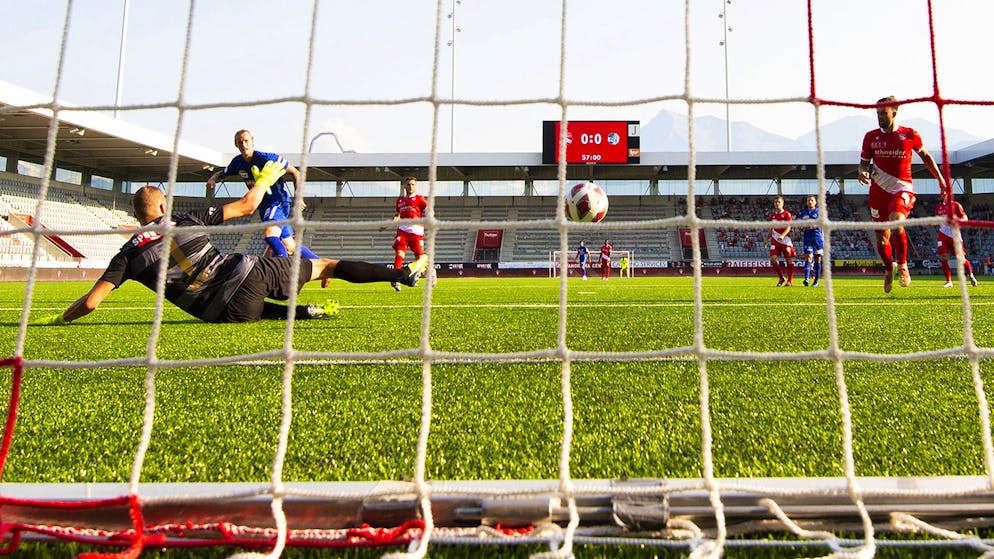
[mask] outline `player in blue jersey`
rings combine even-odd
[[[587,272],[589,257],[589,253],[584,241],[581,240],[576,255],[578,265],[582,273],[582,279],[587,281]]]
[[[823,232],[820,228],[814,225],[804,225],[803,230],[803,248],[805,256],[804,275],[803,286],[811,285],[815,287],[819,286],[822,268],[824,239]],[[798,216],[798,220],[816,221],[820,218],[816,195],[809,195],[806,200],[806,208],[802,210]]]
[[[206,186],[212,190],[219,179],[230,176],[239,176],[249,188],[255,183],[250,169],[254,166],[261,169],[269,161],[273,161],[280,165],[291,178],[295,186],[299,186],[301,178],[299,171],[278,154],[254,150],[254,139],[250,131],[242,129],[235,133],[234,144],[240,155],[233,158],[226,168],[217,172],[208,179]],[[262,222],[284,221],[290,218],[293,193],[282,176],[265,194],[257,211]],[[295,243],[293,226],[285,225],[281,226],[273,225],[264,229],[264,239],[271,250],[273,256],[289,256],[299,249],[303,259],[315,259],[320,258],[305,246]]]

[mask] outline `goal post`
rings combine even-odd
[[[634,250],[622,250],[612,249],[611,260],[611,276],[631,278],[634,274],[634,269],[637,265]],[[550,278],[558,277],[563,259],[563,253],[558,250],[549,251],[548,274]],[[581,275],[579,263],[576,257],[576,251],[564,253],[570,276]],[[591,250],[588,260],[588,273],[600,274],[601,262],[599,253]],[[625,264],[624,269],[621,264]]]

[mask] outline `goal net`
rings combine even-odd
[[[582,277],[588,274],[601,275],[603,263],[598,252],[587,256],[588,260],[586,264],[586,273],[581,266],[575,251],[564,253],[558,250],[549,252],[549,277],[558,277],[565,263],[568,276],[578,276]],[[612,249],[610,262],[611,276],[629,278],[633,277],[633,270],[637,265],[634,255],[634,251]]]
[[[192,70],[204,32],[216,33],[222,15],[191,1],[186,17],[176,95],[163,102],[62,104],[62,86],[73,30],[83,16],[73,2],[48,26],[63,29],[51,102],[3,107],[0,115],[40,109],[52,115],[33,225],[0,231],[0,236],[29,235],[36,244],[11,354],[0,361],[9,378],[7,416],[0,456],[0,474],[13,444],[32,435],[16,428],[19,413],[33,405],[60,403],[22,389],[30,373],[50,369],[82,375],[116,369],[140,370],[140,387],[124,421],[141,433],[127,483],[85,483],[38,474],[40,482],[0,484],[0,522],[8,551],[29,537],[78,542],[132,555],[147,548],[229,546],[277,557],[292,547],[386,546],[389,557],[444,556],[447,546],[528,545],[539,556],[571,557],[580,545],[686,550],[692,557],[721,557],[730,547],[784,548],[839,557],[872,557],[884,545],[926,549],[925,554],[954,545],[994,555],[989,529],[994,491],[994,468],[987,388],[992,351],[989,340],[978,339],[962,264],[956,265],[962,299],[962,344],[925,354],[864,351],[843,346],[830,265],[823,270],[829,345],[811,351],[725,351],[706,344],[700,230],[707,227],[762,228],[767,222],[707,218],[698,213],[698,174],[702,169],[695,130],[695,112],[710,105],[775,107],[801,105],[809,109],[816,132],[819,207],[827,208],[821,122],[831,108],[874,109],[874,104],[818,90],[816,78],[826,65],[845,64],[846,76],[860,60],[826,61],[815,54],[824,33],[818,23],[838,7],[809,1],[800,22],[800,43],[782,46],[809,53],[809,89],[796,95],[765,97],[703,95],[694,88],[697,20],[715,17],[688,0],[679,9],[685,35],[675,49],[645,55],[644,73],[658,76],[651,59],[683,60],[685,68],[665,77],[683,87],[662,86],[641,97],[595,100],[568,86],[574,45],[584,40],[569,33],[573,16],[589,6],[563,0],[552,32],[558,39],[558,76],[559,89],[530,95],[498,89],[482,98],[446,96],[441,71],[449,26],[456,33],[454,5],[440,0],[435,6],[431,73],[397,79],[426,84],[411,97],[358,98],[345,89],[314,90],[312,80],[327,60],[314,58],[319,44],[341,28],[372,28],[382,22],[382,12],[322,28],[322,12],[338,8],[315,1],[310,7],[309,26],[297,24],[281,33],[306,39],[292,67],[250,68],[260,83],[243,98],[192,102],[190,98],[226,78],[224,68]],[[425,282],[419,337],[399,339],[394,347],[352,351],[329,342],[321,351],[297,351],[302,325],[288,319],[280,347],[244,356],[188,355],[160,349],[204,342],[173,339],[161,282],[146,347],[126,359],[99,358],[100,340],[93,340],[93,354],[83,357],[52,354],[41,359],[24,350],[42,294],[38,257],[51,183],[60,151],[73,148],[60,137],[59,117],[68,112],[140,112],[165,108],[176,113],[171,171],[163,187],[172,210],[177,186],[177,148],[187,129],[206,110],[240,111],[289,103],[302,107],[301,138],[301,171],[307,183],[308,140],[319,127],[311,115],[320,108],[355,107],[389,113],[397,106],[423,106],[430,115],[426,228],[426,253],[433,256],[437,234],[445,229],[547,228],[559,232],[560,246],[548,254],[552,274],[569,266],[569,232],[591,229],[565,220],[561,201],[554,217],[518,221],[448,221],[434,214],[443,117],[452,107],[496,109],[529,105],[552,106],[563,125],[581,110],[599,111],[667,102],[680,103],[687,111],[688,167],[686,209],[676,216],[638,222],[638,228],[691,228],[693,343],[627,351],[585,351],[569,343],[568,277],[560,273],[554,320],[532,324],[552,341],[539,347],[478,350],[471,339],[451,352],[433,349],[432,321],[458,304],[435,305],[432,282]],[[975,412],[983,469],[974,475],[864,476],[857,467],[850,382],[853,363],[894,364],[926,359],[949,359],[964,370],[973,390],[959,401]],[[723,442],[714,432],[713,370],[736,364],[771,366],[783,362],[802,370],[812,362],[831,369],[841,439],[820,438],[837,458],[838,474],[830,477],[751,476],[747,461],[767,449],[755,448],[741,454],[743,475],[719,475],[714,464]],[[196,473],[174,479],[148,481],[146,455],[157,439],[184,418],[162,418],[157,384],[194,366],[245,372],[264,365],[280,369],[269,433],[276,439],[266,481],[253,483],[199,483]],[[344,373],[355,368],[401,365],[420,374],[402,376],[395,390],[415,390],[422,404],[409,442],[417,452],[401,479],[340,480],[333,476],[301,483],[286,477],[287,456],[301,425],[321,411],[298,408],[295,387],[313,367]],[[578,421],[574,413],[574,379],[590,363],[624,365],[686,364],[697,401],[682,402],[687,421],[700,425],[694,441],[679,441],[660,431],[651,440],[687,446],[701,466],[697,478],[668,477],[664,464],[649,478],[588,479],[575,476],[574,434],[600,429]],[[432,430],[461,417],[459,409],[439,409],[434,374],[467,368],[467,384],[490,382],[491,369],[511,362],[553,368],[558,392],[539,422],[554,433],[558,470],[552,479],[435,479],[427,460],[442,446]],[[915,13],[929,31],[914,40],[924,46],[919,61],[934,79],[934,93],[900,101],[936,105],[942,125],[943,106],[989,106],[992,102],[941,97],[932,2],[901,2],[890,8]],[[303,219],[302,188],[298,188],[289,224],[303,230],[341,230],[357,225]],[[871,224],[836,219],[824,212],[817,223],[826,231],[871,230]],[[558,196],[562,200],[573,171],[565,164],[566,138],[559,141]],[[255,37],[272,32],[263,18],[255,17],[239,32]],[[625,18],[638,17],[628,4],[598,3],[597,10],[623,10]],[[908,220],[908,226],[935,226],[946,221],[935,216]],[[355,399],[365,395],[360,380],[341,389]],[[636,397],[662,403],[671,397],[662,390]],[[63,231],[97,237],[108,233],[82,227]],[[262,229],[255,223],[220,228],[222,232]],[[859,19],[865,6],[853,4],[846,21]],[[630,396],[615,386],[619,411]],[[882,530],[917,535],[884,539]],[[267,96],[275,81],[288,94]],[[943,171],[948,174],[947,148],[942,141]],[[238,338],[239,331],[219,328],[219,334]],[[391,227],[384,219],[358,225]],[[610,223],[613,229],[636,225],[624,221]],[[831,237],[826,233],[826,260],[831,254]],[[746,425],[753,419],[745,413],[735,415]],[[319,433],[345,441],[348,434]],[[177,449],[175,460],[183,462],[185,449]],[[65,336],[86,336],[68,327]],[[980,221],[955,226],[990,226]]]

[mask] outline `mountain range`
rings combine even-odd
[[[814,151],[816,147],[816,136],[813,130],[795,139],[766,131],[747,122],[731,121],[731,148],[735,151]],[[643,152],[685,151],[689,150],[686,115],[662,110],[655,117],[641,126],[640,143]],[[864,133],[878,126],[874,117],[867,116],[850,116],[821,126],[822,142],[824,151],[859,151]],[[726,151],[726,123],[724,119],[712,116],[695,117],[695,147],[697,151]],[[924,119],[909,119],[898,123],[915,129],[921,134],[926,148],[933,153],[941,151],[939,125]],[[946,135],[950,151],[959,149],[987,140],[960,130],[946,128]]]

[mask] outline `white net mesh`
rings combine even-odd
[[[559,108],[562,124],[568,121],[571,108],[632,106],[661,101],[684,101],[688,111],[689,173],[686,215],[638,223],[640,227],[692,229],[694,338],[691,346],[631,352],[582,352],[567,344],[567,276],[560,276],[556,344],[552,348],[507,353],[439,352],[430,347],[433,284],[426,281],[419,346],[376,353],[325,352],[305,355],[294,350],[294,319],[288,319],[282,348],[261,354],[185,362],[162,360],[158,354],[163,327],[164,276],[158,287],[156,312],[144,356],[113,362],[22,360],[30,313],[21,317],[13,358],[4,363],[20,372],[20,367],[95,368],[105,366],[140,366],[146,370],[144,410],[139,448],[135,454],[125,498],[112,490],[102,503],[137,517],[173,503],[218,503],[237,512],[271,510],[271,521],[245,522],[249,526],[273,524],[271,528],[234,528],[225,543],[262,539],[273,544],[268,556],[278,556],[291,540],[297,544],[311,537],[327,542],[357,537],[332,529],[311,533],[288,529],[287,503],[342,503],[345,508],[378,500],[393,501],[420,521],[398,533],[368,535],[411,544],[407,552],[388,556],[424,557],[432,543],[473,543],[485,538],[496,544],[542,543],[551,546],[547,556],[570,557],[577,542],[688,548],[694,557],[719,557],[729,545],[778,546],[778,541],[731,540],[727,515],[758,505],[803,540],[811,540],[837,557],[869,557],[877,550],[873,517],[908,504],[909,510],[926,510],[922,503],[973,504],[983,509],[994,478],[989,412],[979,363],[993,354],[975,341],[969,294],[960,268],[964,325],[962,346],[925,354],[875,354],[842,350],[840,343],[831,270],[826,266],[824,279],[830,344],[824,350],[799,353],[730,352],[709,348],[705,342],[700,241],[696,231],[704,227],[765,227],[767,223],[703,219],[694,212],[696,192],[695,106],[714,101],[695,97],[692,91],[690,1],[683,7],[686,35],[684,89],[680,94],[600,102],[572,98],[566,90],[567,31],[571,2],[563,1],[560,13],[559,91],[546,97],[487,100],[446,98],[439,78],[446,19],[445,3],[437,2],[431,90],[414,98],[382,99],[331,98],[311,88],[321,3],[313,2],[303,90],[291,96],[195,105],[185,101],[194,26],[207,25],[192,1],[187,12],[184,53],[176,98],[166,104],[66,107],[58,101],[28,108],[50,109],[52,116],[35,219],[40,224],[48,210],[46,199],[57,154],[58,118],[63,111],[131,111],[164,107],[176,110],[173,153],[167,188],[168,210],[173,207],[179,140],[188,121],[201,109],[232,109],[291,102],[305,107],[301,138],[302,172],[307,173],[307,139],[312,136],[311,112],[318,107],[352,105],[379,107],[424,103],[432,108],[426,250],[431,256],[439,229],[482,226],[479,222],[441,221],[434,213],[441,114],[449,106],[476,107],[552,104]],[[293,377],[300,362],[357,363],[398,360],[420,363],[422,404],[416,457],[410,482],[342,486],[285,483],[283,472],[293,416]],[[156,379],[161,370],[194,364],[211,366],[274,361],[284,362],[279,436],[268,487],[212,487],[199,492],[182,484],[149,491],[140,483],[146,454],[152,439],[157,400]],[[433,413],[433,366],[439,363],[517,362],[557,362],[560,367],[562,422],[558,481],[513,483],[429,482],[426,468]],[[969,362],[977,402],[986,474],[970,479],[919,480],[915,487],[904,487],[899,479],[860,479],[855,468],[851,411],[845,372],[846,362],[856,359],[881,363],[954,355]],[[644,484],[574,479],[570,469],[574,426],[572,364],[587,361],[649,361],[680,358],[698,365],[702,474],[700,480],[656,480]],[[708,367],[715,360],[809,360],[829,361],[834,368],[842,426],[841,454],[844,474],[842,479],[786,481],[721,479],[715,473]],[[526,520],[538,528],[525,534],[497,529],[485,522],[467,528],[447,517],[439,524],[436,512],[469,496],[482,502],[478,516]],[[940,529],[913,515],[894,513],[894,528],[924,530],[937,540],[966,540],[979,551],[990,553],[990,543],[963,532]],[[507,229],[542,226],[558,229],[560,244],[553,254],[573,254],[568,234],[595,226],[566,222],[561,202],[553,219],[489,224]],[[743,104],[810,103],[818,131],[824,105],[863,106],[818,98],[813,75],[811,96],[732,101]],[[847,511],[847,522],[838,522],[859,535],[848,541],[828,531],[803,529],[793,518],[817,518],[832,527],[833,507]],[[67,7],[53,99],[60,100],[62,68],[76,10],[70,0]],[[152,536],[174,535],[181,530],[163,522],[134,540],[137,546],[163,542]],[[324,226],[303,220],[299,187],[290,224],[301,229]],[[819,148],[819,207],[826,207],[824,159]],[[827,231],[866,226],[833,222],[824,213],[818,224]],[[608,507],[594,527],[581,526],[581,515]],[[34,265],[26,283],[26,301],[31,301],[37,280]],[[566,163],[558,167],[560,200],[568,183]],[[36,240],[33,262],[37,263],[42,232],[37,225],[27,230]],[[74,536],[104,536],[109,531],[79,529]],[[185,531],[216,529],[217,524],[184,526]],[[926,218],[908,224],[935,225],[942,219]],[[641,526],[639,519],[650,528],[630,532],[618,526]],[[84,497],[68,494],[63,498],[95,499],[92,493]],[[38,532],[66,536],[59,529]],[[565,160],[565,142],[561,142],[560,161]],[[173,227],[161,227],[168,239]],[[639,506],[654,509],[639,515]],[[617,505],[628,498],[631,507]]]

